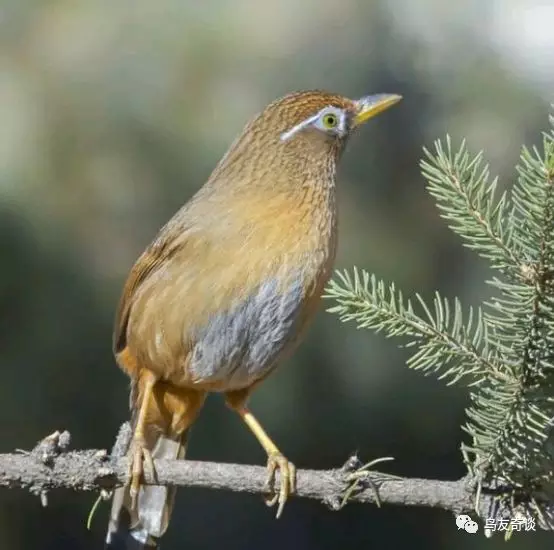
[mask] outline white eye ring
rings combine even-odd
[[[335,134],[340,136],[344,134],[346,125],[345,120],[345,115],[344,111],[338,108],[330,106],[323,109],[318,113],[317,119],[315,122],[315,127],[327,133]]]
[[[323,132],[343,136],[346,132],[346,115],[344,111],[336,107],[328,106],[321,110],[315,115],[308,118],[281,134],[281,141],[287,141],[302,130],[312,125]]]

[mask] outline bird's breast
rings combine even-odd
[[[253,213],[260,210],[260,204],[245,204],[241,210],[243,221],[236,215],[214,221],[212,225],[190,231],[183,241],[183,248],[161,272],[147,283],[137,297],[129,331],[129,342],[135,353],[152,370],[179,386],[191,386],[213,391],[230,391],[248,387],[269,373],[285,353],[292,350],[315,312],[323,289],[330,275],[336,244],[336,221],[333,209],[305,212],[292,205],[288,208],[264,204],[266,215],[263,219]]]
[[[284,285],[278,274],[261,283],[258,288],[247,297],[240,298],[226,310],[212,315],[208,322],[194,333],[195,344],[187,358],[186,372],[188,376],[196,384],[205,385],[226,391],[246,387],[267,374],[273,367],[281,355],[291,344],[303,321],[302,313],[310,300],[315,299],[307,291],[306,282],[299,273],[294,276],[287,275],[288,280]]]
[[[186,359],[184,372],[187,380],[213,391],[229,391],[244,388],[265,377],[272,371],[283,356],[293,350],[317,309],[323,289],[329,277],[331,264],[330,250],[314,252],[304,265],[296,266],[284,264],[274,273],[268,276],[250,292],[237,298],[226,309],[213,313],[204,325],[195,329],[193,336],[194,344]]]
[[[245,242],[245,248],[236,260],[246,262],[254,276],[239,295],[232,300],[225,309],[214,312],[203,326],[196,328],[193,339],[195,343],[187,359],[185,373],[197,384],[206,386],[216,391],[229,391],[243,388],[268,375],[282,357],[294,348],[317,309],[323,289],[330,275],[336,247],[336,221],[333,203],[327,208],[299,215],[293,210],[283,217],[275,216],[271,229],[266,228],[266,235],[274,235],[260,242],[254,233]]]

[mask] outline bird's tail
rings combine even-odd
[[[131,510],[131,500],[128,487],[117,488],[114,492],[105,548],[107,550],[153,550],[157,548],[160,537],[165,533],[169,522],[173,507],[176,488],[172,487],[148,485],[140,487],[136,510]],[[184,458],[189,430],[185,430],[181,435],[174,438],[161,434],[157,435],[151,449],[152,459],[180,459]]]

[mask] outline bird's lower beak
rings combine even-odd
[[[402,96],[395,94],[378,94],[376,95],[366,96],[355,102],[359,111],[355,114],[353,122],[354,127],[361,125],[371,118],[392,106],[401,100]]]

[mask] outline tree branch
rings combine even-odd
[[[343,467],[331,470],[314,470],[302,469],[297,471],[296,497],[317,499],[336,511],[351,502],[440,508],[458,514],[472,512],[475,506],[474,487],[468,477],[455,481],[447,481],[400,477],[365,469],[356,457],[352,457]],[[122,427],[111,456],[104,450],[66,451],[69,444],[69,434],[57,432],[46,438],[31,452],[19,451],[14,453],[0,454],[0,487],[25,489],[40,496],[46,505],[46,495],[50,490],[64,488],[80,491],[109,490],[126,482],[128,471],[128,460],[120,455],[125,447],[121,440],[128,436]],[[257,466],[183,460],[155,460],[156,479],[145,472],[144,483],[185,487],[198,487],[256,494],[264,494],[267,475],[265,467]],[[491,506],[494,495],[482,494],[480,518],[490,517]]]
[[[0,487],[23,488],[37,494],[54,489],[67,488],[79,491],[108,490],[124,483],[127,478],[127,459],[119,458],[112,462],[105,451],[86,450],[67,452],[58,456],[47,466],[33,454],[0,454]],[[261,494],[265,492],[264,488],[267,476],[266,468],[259,466],[194,461],[155,460],[157,480],[145,473],[145,483],[186,487],[199,487],[240,492]],[[436,507],[454,511],[471,509],[471,496],[462,480],[455,482],[400,478],[372,471],[371,479],[378,488],[380,502],[394,504]],[[332,507],[338,507],[349,484],[347,479],[350,473],[347,469],[324,470],[303,470],[297,470],[297,483],[296,496],[324,501]],[[348,500],[354,502],[376,503],[375,491],[369,486],[352,495]]]

